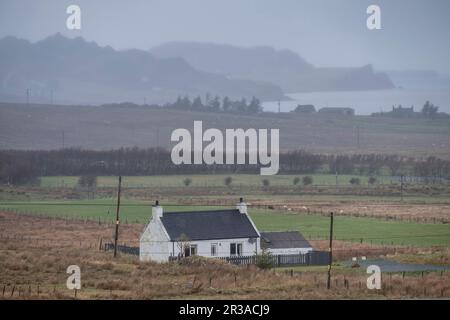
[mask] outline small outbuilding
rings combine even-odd
[[[282,232],[261,232],[261,249],[267,249],[271,254],[278,255],[303,254],[313,251],[313,249],[309,242],[297,231],[284,231]]]
[[[318,113],[319,112],[321,114],[338,115],[347,116],[353,116],[355,115],[355,111],[353,108],[341,107],[326,107],[319,109]]]

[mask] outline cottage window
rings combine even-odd
[[[217,256],[217,243],[212,243],[211,246],[211,256]]]
[[[186,246],[184,250],[185,252],[185,257],[194,256],[192,255],[197,255],[197,245],[189,245],[191,246]]]
[[[233,256],[242,256],[242,243],[231,243],[230,246],[230,255]]]

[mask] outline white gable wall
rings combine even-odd
[[[147,226],[140,238],[140,252],[139,256],[141,261],[149,261],[149,260],[161,262],[164,261],[168,261],[169,257],[172,247],[167,234],[162,224],[162,223],[158,217],[153,216],[150,222]]]

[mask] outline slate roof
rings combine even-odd
[[[179,240],[181,235],[186,235],[189,240],[229,239],[238,238],[255,238],[260,237],[246,214],[242,214],[236,209],[232,210],[195,211],[191,212],[174,212],[164,213],[161,220],[171,240]]]
[[[308,241],[297,231],[287,231],[285,232],[261,232],[261,246],[271,249],[290,248],[308,248],[312,247]]]

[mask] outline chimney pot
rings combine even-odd
[[[152,206],[152,218],[156,219],[157,218],[162,218],[163,216],[163,208],[159,205],[159,201],[157,199],[154,206]]]
[[[240,201],[236,206],[236,210],[237,208],[241,214],[247,214],[247,207],[246,203],[243,202],[243,198],[241,196]]]

